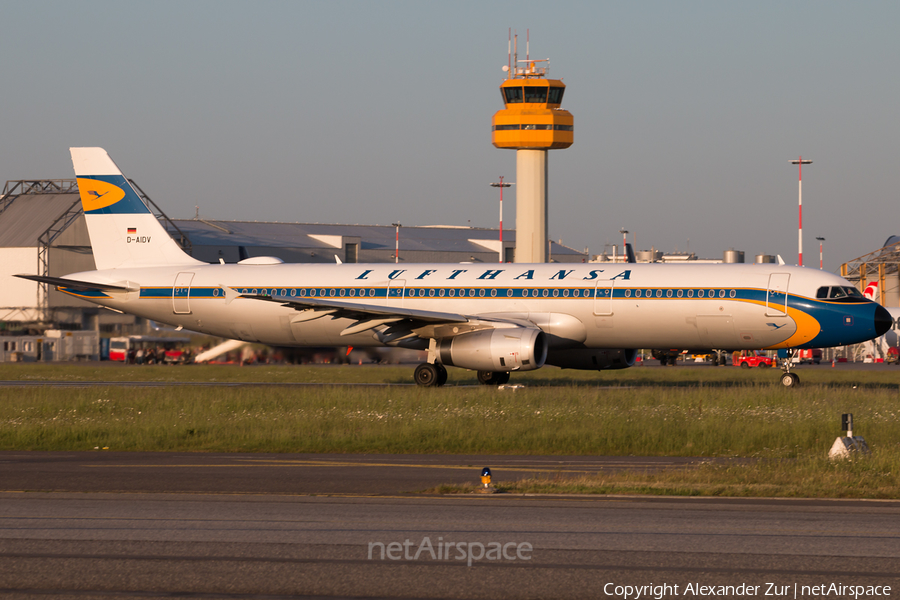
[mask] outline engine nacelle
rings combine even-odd
[[[552,350],[548,355],[545,363],[563,368],[586,370],[624,369],[633,366],[637,356],[638,351],[633,349],[562,349],[560,350]]]
[[[491,371],[495,372],[520,370],[524,371],[538,369],[544,365],[548,350],[546,336],[540,328],[513,327],[478,331],[438,340],[438,352],[439,360],[442,364],[482,371]]]

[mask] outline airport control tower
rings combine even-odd
[[[494,114],[492,121],[492,143],[498,148],[517,149],[516,202],[516,239],[515,262],[528,263],[547,262],[548,251],[548,150],[567,148],[573,144],[573,115],[560,107],[566,86],[559,80],[548,79],[549,59],[519,61],[516,56],[505,69],[509,75],[500,87],[505,108]]]

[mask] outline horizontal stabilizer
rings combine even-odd
[[[96,290],[114,292],[119,292],[138,291],[140,287],[133,287],[98,283],[88,282],[64,278],[35,275],[21,274],[16,274],[15,277],[67,288],[76,291],[83,291]]]

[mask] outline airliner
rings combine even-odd
[[[548,364],[571,369],[618,369],[633,366],[639,348],[682,348],[697,352],[717,350],[818,348],[858,343],[883,335],[893,323],[886,309],[861,295],[846,279],[817,270],[774,264],[680,265],[643,264],[445,264],[287,264],[275,257],[253,257],[234,264],[208,264],[190,257],[171,238],[103,148],[70,149],[97,270],[56,277],[21,275],[107,308],[202,333],[277,346],[389,346],[427,351],[427,361],[415,367],[414,380],[419,386],[441,386],[448,380],[447,366],[477,371],[480,383],[496,386],[508,382],[512,372],[534,370]],[[791,388],[800,382],[785,359],[781,383]]]

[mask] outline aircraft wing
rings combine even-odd
[[[231,297],[229,301],[239,297],[273,302],[292,307],[301,312],[292,319],[292,323],[299,323],[324,317],[353,319],[357,321],[345,328],[340,335],[344,336],[364,332],[384,325],[388,327],[376,333],[379,340],[386,344],[412,337],[426,338],[451,337],[479,330],[500,327],[535,327],[534,323],[528,322],[519,315],[472,315],[358,303],[327,299],[297,298],[278,294],[272,295],[239,294],[225,286],[226,298]]]
[[[234,297],[254,299],[272,302],[297,309],[301,313],[292,319],[293,324],[308,321],[323,317],[356,319],[356,323],[349,326],[341,332],[342,336],[363,332],[382,325],[395,324],[402,321],[407,325],[402,329],[411,333],[415,329],[430,325],[438,325],[456,323],[466,323],[480,319],[468,317],[462,314],[368,304],[326,299],[299,298],[277,294],[273,295],[261,295],[241,294]]]

